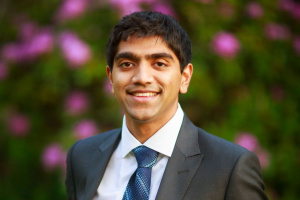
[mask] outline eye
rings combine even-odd
[[[133,64],[129,62],[123,62],[125,63],[121,63],[120,67],[124,68],[128,68],[133,66]]]
[[[161,67],[165,67],[167,65],[162,62],[157,62],[156,61],[155,66],[161,68]]]

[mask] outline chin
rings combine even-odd
[[[142,111],[136,111],[134,112],[128,113],[127,115],[132,119],[136,121],[144,122],[151,121],[149,120],[153,119],[153,112],[149,111],[148,112]]]

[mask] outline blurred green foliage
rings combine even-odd
[[[92,0],[80,15],[67,19],[57,18],[57,14],[62,2],[57,0],[39,1],[28,0],[18,1],[3,0],[0,4],[0,14],[1,32],[0,43],[2,50],[0,61],[5,72],[0,77],[0,199],[65,199],[64,176],[64,164],[48,168],[44,157],[47,146],[54,144],[61,146],[62,159],[67,150],[78,138],[75,133],[77,124],[84,120],[93,120],[97,125],[97,131],[101,132],[121,126],[122,113],[116,101],[108,90],[105,67],[106,63],[105,52],[106,44],[112,28],[120,18],[120,10],[107,1]],[[252,1],[225,0],[227,1],[192,0],[186,1],[163,1],[172,8],[174,15],[190,36],[193,46],[193,57],[194,73],[188,93],[180,96],[180,102],[185,112],[195,124],[212,133],[233,142],[240,133],[248,133],[258,139],[261,148],[269,155],[264,158],[267,163],[263,168],[266,191],[270,199],[294,200],[299,198],[300,179],[299,120],[300,86],[299,82],[300,66],[300,50],[295,47],[295,41],[300,35],[300,19],[282,6],[281,1],[271,1],[263,0],[258,2],[264,12],[260,15],[252,16],[246,8]],[[31,59],[18,61],[6,58],[3,46],[13,42],[20,42],[20,26],[24,22],[34,22],[37,26],[50,28],[54,39],[53,48],[49,51]],[[60,47],[59,35],[66,31],[74,33],[90,48],[91,57],[81,66],[73,67],[67,62]],[[229,32],[239,40],[240,47],[236,55],[230,58],[218,55],[212,49],[214,36],[220,32]],[[66,109],[66,100],[72,91],[83,91],[89,103],[86,110],[76,114],[70,114]],[[284,27],[283,34],[268,35],[268,27],[271,23]],[[16,113],[26,117],[25,122],[14,125],[11,119]],[[23,127],[25,130],[14,130],[13,126]],[[143,3],[144,8],[152,7]]]

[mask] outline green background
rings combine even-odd
[[[178,21],[188,33],[192,41],[194,73],[188,93],[180,96],[181,107],[194,123],[209,132],[233,142],[239,134],[246,133],[258,139],[259,145],[267,155],[267,165],[262,168],[267,193],[270,199],[294,200],[300,197],[300,162],[299,111],[300,91],[299,76],[300,68],[299,53],[293,48],[293,43],[300,34],[299,19],[279,6],[279,1],[262,0],[258,2],[263,9],[263,15],[256,18],[249,16],[245,7],[252,1],[229,0],[221,1],[172,0],[163,2],[170,7]],[[7,61],[2,56],[0,61],[4,63],[8,71],[7,76],[0,81],[0,199],[44,199],[66,199],[64,180],[65,173],[63,164],[50,170],[45,167],[42,160],[44,150],[50,144],[58,144],[64,153],[78,139],[74,133],[74,128],[78,122],[88,119],[95,122],[100,132],[121,126],[122,112],[113,96],[106,89],[106,68],[105,47],[112,28],[122,15],[120,9],[106,1],[89,1],[87,8],[83,13],[71,19],[57,21],[55,17],[63,1],[56,0],[38,1],[28,0],[8,0],[0,2],[0,48],[9,43],[21,41],[18,26],[20,17],[36,23],[38,27],[51,27],[55,42],[51,51],[25,62]],[[75,69],[70,67],[62,55],[58,37],[63,31],[70,31],[76,34],[89,48],[92,56],[85,64]],[[211,46],[214,36],[223,30],[234,35],[240,43],[239,53],[232,58],[224,58],[214,53]],[[85,92],[90,104],[87,110],[79,114],[73,115],[66,113],[64,105],[68,93],[79,90]],[[21,113],[29,118],[30,127],[26,134],[20,136],[12,133],[6,121],[12,113]],[[275,23],[284,26],[289,32],[287,38],[271,39],[266,36],[266,24]],[[141,9],[153,9],[157,2],[148,0],[140,4]]]

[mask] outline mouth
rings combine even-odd
[[[159,93],[152,92],[148,92],[144,93],[136,92],[138,93],[131,93],[131,95],[138,97],[150,97],[155,96]]]
[[[130,95],[136,97],[153,97],[158,95],[162,92],[148,91],[142,91],[138,90],[140,91],[132,91],[126,92]]]

